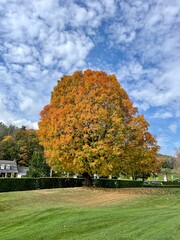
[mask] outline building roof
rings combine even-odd
[[[8,160],[0,160],[0,173],[18,173],[17,164],[15,160],[12,161]]]

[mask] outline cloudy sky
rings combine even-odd
[[[174,154],[176,147],[180,145],[180,16],[180,0],[88,0],[84,1],[70,0],[33,0],[29,1],[17,0],[0,0],[0,121],[8,124],[12,123],[18,126],[27,125],[25,126],[36,128],[39,120],[39,111],[50,101],[50,94],[58,79],[64,74],[70,74],[74,71],[89,68],[116,74],[120,83],[125,89],[134,103],[139,109],[139,114],[144,114],[150,125],[150,131],[157,136],[158,142],[161,147],[160,152],[166,154]]]

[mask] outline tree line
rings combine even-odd
[[[20,166],[29,167],[28,176],[33,177],[39,177],[48,176],[49,174],[49,167],[46,163],[46,161],[44,155],[44,149],[42,145],[40,145],[36,130],[28,130],[24,125],[20,128],[19,128],[13,125],[8,126],[1,122],[0,123],[0,159],[3,160],[16,160],[19,167]]]

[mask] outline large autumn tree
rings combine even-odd
[[[95,173],[102,175],[119,175],[120,173],[135,176],[156,172],[158,166],[156,156],[158,148],[156,140],[147,129],[149,125],[142,115],[138,117],[137,112],[124,89],[121,86],[114,75],[108,75],[104,72],[98,71],[87,70],[83,72],[76,72],[71,76],[64,75],[59,81],[52,94],[50,104],[44,107],[41,113],[41,119],[39,123],[39,134],[40,140],[45,149],[45,153],[51,167],[55,170],[69,171],[84,174],[87,178]]]

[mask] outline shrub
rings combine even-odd
[[[180,186],[180,182],[175,182],[171,181],[165,182],[160,182],[163,184],[159,185],[161,184],[156,184],[152,183],[153,181],[152,182],[148,182],[143,184],[143,187],[156,187],[160,188],[158,187],[165,188],[179,188]],[[158,182],[157,180],[156,182]]]
[[[112,179],[94,179],[93,181],[93,185],[97,187],[108,188],[125,188],[138,187],[142,187],[143,182],[141,181],[122,180]]]
[[[0,192],[16,191],[29,190],[37,189],[38,187],[38,183],[36,179],[30,178],[14,179],[16,178],[4,178],[0,179]]]
[[[78,187],[82,186],[83,182],[83,179],[65,178],[1,178],[0,181],[0,192],[19,191],[42,189],[59,188],[64,187]]]
[[[180,187],[180,182],[170,181],[166,182],[163,182],[163,187],[173,187],[177,188]]]

